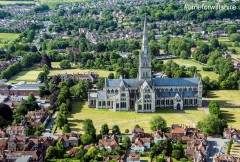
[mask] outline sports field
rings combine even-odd
[[[201,77],[210,76],[208,77],[212,80],[217,80],[219,75],[214,72],[210,71],[203,71],[202,69],[203,65],[190,59],[171,59],[175,62],[180,65],[185,65],[186,67],[195,66],[196,66],[196,67],[198,71],[198,73],[199,73],[203,76]],[[166,62],[169,60],[164,60],[164,62]]]
[[[130,130],[137,124],[143,127],[146,132],[151,132],[149,126],[149,121],[153,116],[160,115],[167,121],[168,126],[175,123],[180,124],[185,124],[191,126],[195,126],[196,123],[203,118],[206,114],[203,108],[185,108],[184,111],[177,111],[172,108],[160,108],[154,113],[146,113],[124,112],[113,112],[110,110],[97,110],[94,108],[88,108],[87,102],[73,101],[73,109],[69,118],[68,118],[72,131],[81,132],[82,122],[83,120],[88,118],[92,119],[98,134],[102,124],[107,123],[110,129],[115,124],[119,126],[121,131],[124,132],[126,128]]]
[[[216,101],[219,103],[221,110],[223,114],[223,118],[227,120],[228,122],[228,127],[231,127],[240,129],[240,90],[220,90],[216,91],[210,91],[209,93],[208,100],[211,100]]]

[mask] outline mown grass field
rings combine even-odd
[[[39,0],[40,4],[45,4],[49,6],[50,8],[54,8],[56,5],[64,3],[68,3],[79,2],[84,2],[88,0]]]
[[[36,82],[38,76],[41,71],[41,69],[37,70],[34,70],[22,71],[15,75],[9,79],[9,82],[14,83],[21,81],[34,82]],[[75,73],[75,74],[79,73],[81,74],[91,72],[89,71],[99,74],[100,77],[108,77],[109,73],[111,73],[111,71],[98,70],[94,69],[92,70],[70,69],[63,70],[61,69],[52,69],[54,70],[50,70],[50,72],[49,76],[51,76],[59,74],[67,73],[71,74]],[[53,67],[58,66],[58,64],[57,63],[52,65]]]
[[[0,33],[0,44],[6,44],[11,41],[16,40],[14,39],[18,38],[19,34],[11,33]],[[0,3],[1,5],[1,0]]]
[[[34,1],[13,1],[1,0],[0,3],[1,4],[7,5],[8,4],[18,4],[16,3],[21,4],[34,4]]]
[[[118,125],[123,134],[126,128],[130,130],[137,124],[143,127],[146,132],[151,132],[149,125],[149,121],[153,116],[160,115],[167,121],[168,126],[175,123],[181,124],[185,124],[191,126],[195,126],[196,123],[203,118],[206,114],[203,108],[185,108],[184,111],[177,111],[172,108],[160,108],[154,113],[146,113],[124,112],[113,112],[110,110],[97,110],[94,108],[88,108],[88,102],[72,101],[73,109],[68,120],[70,124],[72,131],[81,132],[81,129],[83,120],[89,118],[93,120],[94,125],[97,130],[97,133],[99,133],[102,124],[107,123],[110,129],[114,125]],[[58,132],[62,132],[59,129]]]
[[[228,122],[228,127],[231,127],[240,129],[240,90],[220,90],[216,91],[210,91],[208,96],[207,100],[212,101],[210,100],[217,101],[220,106],[223,116],[223,118],[227,120]]]
[[[22,71],[17,74],[9,79],[9,82],[14,83],[21,81],[32,82],[36,82],[37,80],[38,74],[42,71],[38,70],[32,70],[30,71]]]
[[[214,73],[216,72],[208,71],[203,71],[202,69],[203,65],[190,59],[185,59],[187,60],[181,59],[171,59],[175,62],[180,65],[185,65],[186,67],[195,66],[196,66],[196,67],[198,71],[202,76],[202,77],[209,76],[210,79],[213,80],[217,80],[218,78],[218,74]],[[169,60],[164,60],[164,62],[166,62]]]

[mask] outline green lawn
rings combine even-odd
[[[22,71],[15,75],[9,79],[9,82],[14,83],[21,81],[34,82],[36,82],[38,75],[41,71],[39,70],[33,70],[29,71]]]
[[[153,116],[160,115],[167,120],[168,126],[175,123],[181,124],[185,124],[191,126],[193,126],[206,115],[203,108],[185,108],[183,112],[177,111],[172,108],[159,108],[156,113],[145,113],[123,112],[113,112],[110,110],[97,110],[94,108],[88,108],[87,102],[73,101],[73,109],[69,118],[68,118],[72,131],[78,132],[81,131],[82,123],[83,120],[88,118],[92,119],[98,134],[102,124],[107,123],[111,129],[111,127],[116,124],[120,127],[121,131],[124,132],[126,128],[130,130],[137,124],[138,124],[145,129],[146,132],[151,132],[149,126],[149,121]]]
[[[214,73],[216,72],[208,71],[203,71],[202,69],[203,65],[190,59],[185,59],[187,60],[181,59],[173,59],[173,61],[180,65],[185,65],[186,67],[195,66],[196,66],[198,71],[202,76],[202,77],[209,76],[210,79],[213,80],[217,80],[218,78],[218,74]],[[168,61],[169,60],[164,60],[164,62]]]
[[[5,45],[6,45],[10,42],[16,39],[17,37],[18,39],[19,34],[11,33],[0,33],[0,48],[4,46]],[[3,1],[0,1],[0,4],[3,4],[1,2]]]
[[[228,127],[231,127],[240,129],[240,123],[239,125],[240,119],[240,90],[220,90],[216,91],[210,91],[209,93],[209,97],[206,99],[216,101],[219,103],[221,110],[223,114],[223,118],[227,120],[228,122]]]
[[[16,3],[21,4],[19,3],[24,4],[34,4],[34,1],[6,1],[8,0],[4,1],[6,0],[1,0],[0,3],[1,4],[7,5],[8,4],[18,4]]]

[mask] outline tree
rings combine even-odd
[[[98,79],[97,86],[97,88],[100,90],[102,90],[104,86],[105,82],[105,78],[101,77]]]
[[[67,117],[60,113],[59,112],[56,118],[56,124],[59,128],[60,126],[60,129],[66,124],[68,123],[67,118]]]
[[[47,75],[43,72],[40,72],[38,75],[37,80],[41,82],[42,83],[47,79]]]
[[[46,151],[46,158],[48,159],[52,159],[56,157],[57,151],[55,147],[51,146],[49,146]]]
[[[109,79],[114,79],[114,73],[109,73],[108,78]]]
[[[96,130],[91,119],[85,119],[83,123],[83,127],[82,128],[84,132],[84,133],[89,135],[94,139],[96,136]]]
[[[123,138],[122,142],[122,146],[126,149],[130,147],[131,143],[131,142],[130,138],[126,136],[126,137]]]
[[[112,130],[112,134],[118,135],[121,134],[120,130],[118,126],[119,125],[113,125]]]
[[[80,159],[84,156],[85,152],[83,146],[78,147],[81,149],[75,154],[75,158]]]
[[[62,158],[64,154],[65,150],[64,150],[62,142],[58,141],[56,145],[56,149],[57,155],[58,158]]]
[[[208,135],[221,134],[223,132],[224,128],[227,128],[227,122],[225,120],[221,119],[218,118],[218,117],[210,115],[211,116],[208,116],[197,123],[197,128],[200,129],[200,130]]]
[[[42,55],[41,63],[42,67],[43,65],[47,65],[50,70],[52,68],[50,58],[46,55]]]
[[[188,54],[184,49],[182,52],[181,50],[180,57],[183,59],[188,59]]]
[[[1,115],[3,119],[8,121],[12,121],[13,119],[13,112],[11,108],[7,105],[2,103],[0,103],[0,117]]]
[[[166,120],[160,116],[156,116],[152,117],[152,118],[149,123],[150,124],[150,128],[152,131],[156,130],[160,130],[166,128],[167,126]]]
[[[45,75],[47,76],[50,72],[48,65],[44,64],[42,67],[42,69]]]
[[[108,135],[109,131],[109,129],[107,124],[103,124],[101,127],[100,134],[103,135]]]
[[[172,158],[176,158],[174,159],[180,160],[180,159],[182,156],[182,154],[180,150],[173,150],[172,154]]]
[[[94,140],[91,135],[87,134],[83,134],[80,138],[83,145],[84,144],[85,145],[90,144],[94,142]]]
[[[61,65],[59,66],[63,69],[70,69],[71,67],[70,61],[68,60],[62,60],[59,65]]]
[[[125,133],[128,134],[129,133],[129,129],[125,129]]]
[[[63,126],[62,133],[71,133],[71,130],[69,124],[66,124]]]
[[[69,113],[68,108],[66,103],[62,103],[59,108],[60,109],[60,113],[64,115],[65,116]]]
[[[213,101],[210,101],[208,106],[210,114],[213,115],[218,116],[216,117],[220,117],[221,113],[220,109],[217,103]]]

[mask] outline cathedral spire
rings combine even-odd
[[[152,75],[151,74],[151,55],[149,53],[148,43],[147,34],[147,18],[145,14],[144,24],[143,33],[142,45],[141,52],[139,55],[139,74],[138,76],[140,80],[143,79],[151,79]]]
[[[147,34],[147,17],[145,13],[144,25],[143,34],[142,47],[142,51],[145,51],[145,49],[148,49],[148,45]],[[144,54],[148,54],[148,52],[144,52]]]

